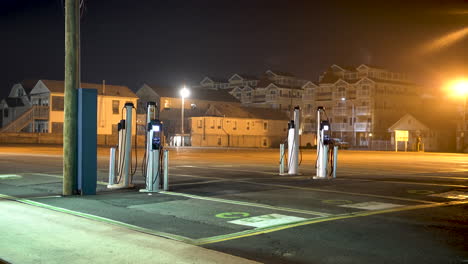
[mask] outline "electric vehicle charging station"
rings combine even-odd
[[[287,157],[288,165],[288,175],[299,175],[298,169],[299,165],[299,138],[300,118],[299,120],[300,114],[300,110],[297,105],[294,109],[294,114],[293,119],[288,124],[288,136],[287,140],[288,144],[288,159]],[[280,144],[280,164],[279,175],[285,175],[284,170],[284,150],[285,152],[284,144]]]
[[[153,102],[148,102],[147,107],[146,120],[147,124],[145,157],[143,166],[144,170],[145,184],[146,185],[145,189],[141,189],[140,192],[157,192],[161,190],[168,190],[168,150],[164,149],[163,124],[157,119],[156,112],[156,104]],[[163,178],[160,176],[163,175]]]
[[[326,115],[324,107],[317,107],[317,155],[315,167],[316,167],[316,174],[312,179],[327,179],[330,177],[336,178],[336,174],[338,151],[338,146],[336,146],[331,138],[331,125]],[[294,107],[294,119],[288,123],[288,171],[288,175],[298,175],[299,161],[299,145],[300,111],[299,107]],[[284,144],[280,144],[280,150],[279,175],[286,175],[284,172],[285,166],[284,162],[285,150]]]
[[[326,115],[325,108],[320,105],[317,109],[317,148],[316,171],[316,176],[312,179],[326,179],[330,176],[336,178],[337,159],[338,151],[338,146],[335,146],[330,134],[331,132],[331,126],[327,116]]]
[[[130,176],[131,172],[130,170],[131,162],[131,150],[132,128],[133,109],[134,107],[133,103],[126,103],[124,107],[126,114],[125,119],[122,119],[118,124],[118,144],[117,148],[110,148],[110,158],[109,181],[108,188],[128,188],[132,187],[130,180]],[[118,150],[117,165],[117,171],[115,166],[116,162],[116,149]]]

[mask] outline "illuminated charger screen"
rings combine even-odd
[[[160,131],[160,126],[158,125],[153,125],[152,128],[153,131],[158,132]]]

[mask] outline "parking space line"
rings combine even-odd
[[[420,209],[455,205],[464,204],[468,203],[468,201],[453,201],[455,202],[436,203],[430,204],[416,205],[386,209],[380,210],[359,212],[347,214],[338,215],[327,217],[322,217],[291,224],[278,225],[274,227],[260,228],[254,229],[228,234],[223,235],[204,238],[196,239],[194,242],[195,245],[203,245],[221,242],[231,240],[274,232],[296,227],[301,226],[314,224],[324,222],[353,218],[376,215],[381,214]]]
[[[195,195],[188,194],[169,191],[161,191],[160,193],[171,195],[178,196],[186,197],[194,199],[204,200],[216,202],[247,206],[274,210],[281,211],[291,212],[298,213],[312,215],[324,217],[333,216],[331,214],[320,212],[306,210],[290,208],[280,207],[263,204],[253,203],[240,201],[230,200],[218,198],[210,197],[206,197]]]
[[[42,203],[26,199],[14,197],[8,195],[0,194],[0,199],[2,199],[19,202],[21,203],[39,207],[72,215],[82,217],[88,219],[93,220],[126,228],[135,231],[158,236],[187,243],[192,244],[194,240],[186,237],[168,233],[156,231],[149,229],[129,224],[111,219],[89,214],[75,211]]]
[[[177,176],[197,178],[201,178],[224,179],[233,182],[247,183],[251,184],[267,186],[274,187],[280,187],[290,189],[295,189],[308,191],[312,191],[343,194],[349,195],[360,196],[378,198],[404,201],[421,203],[432,204],[436,203],[436,202],[414,199],[405,198],[390,196],[378,195],[358,193],[340,191],[332,190],[321,189],[308,187],[290,186],[291,185],[278,184],[260,183],[252,181],[246,180],[240,180],[218,177],[200,176],[180,174],[171,174]]]

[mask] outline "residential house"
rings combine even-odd
[[[9,125],[8,129],[3,132],[18,132],[30,124],[33,132],[62,133],[63,129],[64,115],[64,82],[52,80],[38,80],[31,90],[29,94],[32,106],[30,111],[25,113]],[[97,115],[98,125],[97,123],[98,134],[112,134],[117,132],[117,124],[122,119],[124,103],[131,102],[136,106],[137,102],[137,97],[130,89],[125,86],[87,83],[81,83],[81,88],[98,89],[97,108],[98,110]]]
[[[31,108],[31,103],[28,95],[31,90],[33,86],[33,81],[22,81],[21,83],[17,83],[13,85],[7,98],[0,100],[0,128],[4,128],[13,121],[18,118]],[[31,131],[31,126],[26,126],[28,127],[21,128],[25,131]]]
[[[221,103],[211,106],[203,115],[190,117],[190,141],[192,146],[223,147],[256,147],[260,148],[277,147],[287,139],[288,116],[282,111],[271,109],[252,108],[242,107],[238,105]]]
[[[408,140],[406,144],[407,151],[418,151],[455,152],[455,123],[448,119],[438,116],[423,114],[425,115],[418,115],[417,119],[414,114],[405,114],[396,122],[389,127],[388,130],[391,134],[393,149],[403,150],[405,149],[404,142],[398,142],[398,146],[395,147],[395,131],[406,131],[408,134]]]

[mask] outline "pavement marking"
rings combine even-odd
[[[365,202],[352,204],[338,205],[341,207],[353,208],[367,210],[379,210],[403,206],[403,205],[387,203],[376,202],[370,201],[372,202]]]
[[[246,218],[236,220],[228,221],[230,223],[240,225],[250,226],[258,228],[263,228],[280,225],[281,224],[289,224],[293,223],[302,222],[306,220],[311,220],[306,218],[277,214],[268,214],[264,215]]]
[[[391,196],[379,195],[369,194],[357,193],[341,191],[333,190],[321,189],[317,188],[305,187],[294,186],[279,184],[275,184],[261,183],[245,181],[238,181],[234,180],[232,181],[240,182],[244,182],[252,184],[268,186],[275,187],[281,187],[290,189],[294,189],[310,191],[333,193],[343,194],[357,196],[371,197],[387,199],[407,201],[414,202],[432,204],[436,203],[436,202],[421,200],[405,198]]]
[[[10,200],[30,205],[52,210],[64,213],[89,219],[122,227],[135,231],[167,238],[170,239],[188,243],[193,243],[193,240],[189,238],[177,235],[156,231],[149,229],[129,224],[111,219],[89,214],[75,211],[59,207],[49,205],[41,203],[26,199],[14,197],[8,195],[0,194],[0,199]]]
[[[250,214],[246,212],[223,212],[225,213],[220,213],[215,215],[216,217],[221,218],[229,218],[227,219],[236,218],[240,218],[249,216]]]
[[[407,190],[408,193],[415,194],[424,195],[433,194],[434,192],[435,191],[425,190]]]
[[[449,199],[454,199],[463,200],[468,199],[468,192],[458,191],[449,191],[451,192],[446,192],[437,194],[433,194],[429,196],[448,198]]]
[[[297,213],[312,215],[319,216],[331,216],[332,214],[325,213],[321,212],[312,211],[299,209],[289,208],[274,206],[262,204],[239,201],[210,197],[206,197],[188,194],[169,191],[162,191],[158,193],[185,197],[202,200],[232,204],[239,205],[254,207],[261,208],[270,209],[280,211],[292,212]]]
[[[259,228],[233,233],[231,234],[202,238],[194,240],[194,245],[203,245],[221,242],[231,240],[274,232],[296,227],[324,222],[361,217],[389,213],[405,211],[428,208],[456,205],[464,204],[468,203],[468,201],[455,201],[451,202],[426,204],[407,206],[400,207],[380,210],[368,211],[364,211],[346,214],[338,215],[327,217],[321,217],[296,223],[280,225],[275,227]]]
[[[18,179],[22,178],[22,176],[17,174],[4,174],[0,175],[0,180],[5,179]]]
[[[179,186],[194,185],[205,184],[209,183],[224,182],[228,180],[222,179],[217,179],[215,180],[204,181],[198,182],[181,183],[170,184],[170,186]]]
[[[296,189],[310,191],[324,192],[333,193],[343,194],[357,196],[371,197],[387,199],[407,201],[414,202],[431,204],[436,202],[415,199],[405,198],[390,196],[378,195],[358,193],[340,191],[323,189],[307,187],[292,186],[288,185],[280,184],[276,184],[262,183],[246,180],[239,180],[219,177],[201,176],[190,175],[184,174],[170,174],[176,176],[200,178],[222,179],[233,182],[246,183],[258,185],[287,188],[290,189]]]
[[[335,205],[350,204],[353,202],[349,200],[322,200],[322,203],[330,204]]]

